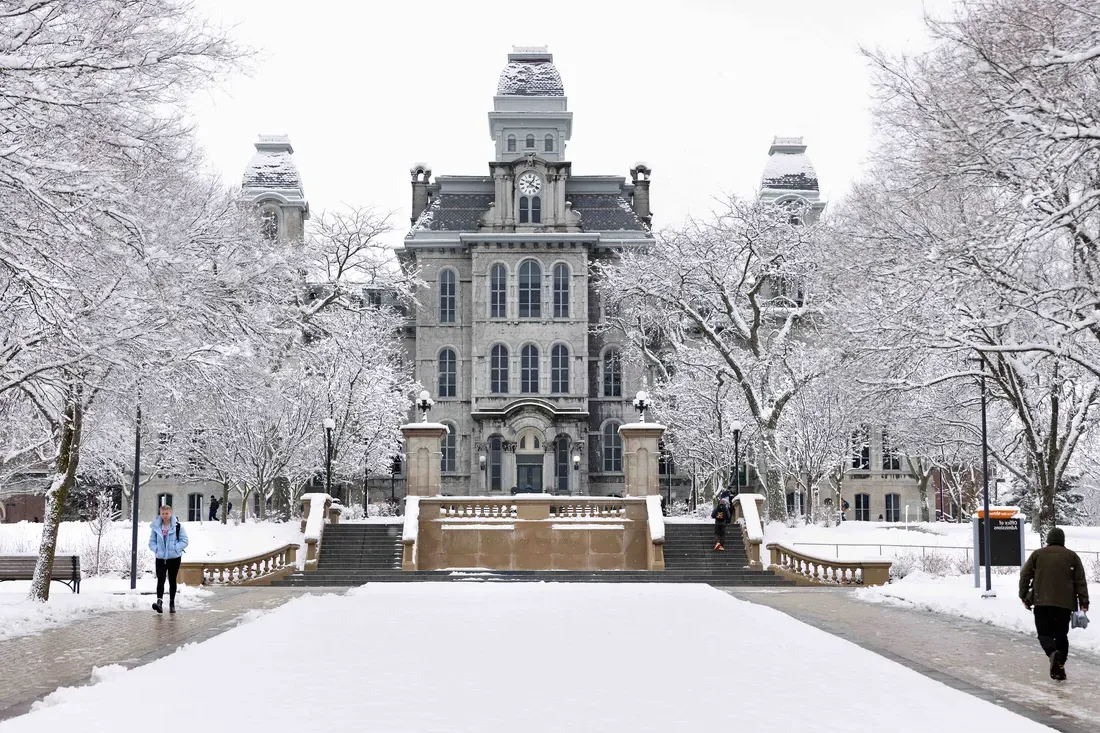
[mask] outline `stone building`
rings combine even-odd
[[[508,55],[487,120],[494,151],[485,175],[436,175],[423,164],[412,168],[412,226],[398,254],[404,266],[417,268],[425,284],[407,344],[417,379],[431,391],[436,402],[432,417],[452,428],[443,448],[443,492],[458,495],[505,492],[516,486],[570,494],[619,494],[622,486],[622,451],[617,426],[635,417],[631,403],[643,377],[623,364],[615,337],[600,330],[604,315],[593,280],[593,264],[613,255],[616,249],[651,246],[650,170],[640,163],[630,170],[630,180],[616,175],[575,175],[565,152],[573,124],[560,76],[546,48],[518,48]]]

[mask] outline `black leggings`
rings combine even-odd
[[[1038,639],[1045,653],[1049,656],[1055,651],[1061,652],[1063,663],[1068,654],[1069,646],[1068,639],[1071,611],[1063,608],[1048,606],[1035,606],[1034,613]]]
[[[165,579],[167,575],[169,583],[170,602],[174,603],[174,599],[177,591],[177,577],[181,562],[181,558],[174,558],[165,560],[157,558],[155,563],[157,579],[157,598],[162,599],[164,592]]]

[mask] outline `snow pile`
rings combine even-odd
[[[120,677],[128,671],[126,667],[116,664],[100,667],[93,667],[89,683],[93,685]],[[32,706],[32,711],[50,707],[61,703],[71,698],[74,690],[81,689],[74,687],[61,687],[51,693],[41,700],[35,702]]]
[[[746,532],[749,540],[755,542],[763,542],[764,538],[763,526],[760,518],[759,507],[763,503],[764,499],[763,495],[742,493],[735,496],[734,499],[740,507]]]
[[[129,591],[129,579],[117,578],[96,578],[83,581],[80,594],[73,594],[67,587],[57,583],[51,583],[50,600],[45,603],[27,600],[30,581],[0,583],[0,641],[20,636],[37,633],[87,619],[94,614],[117,611],[148,611],[153,597]],[[201,606],[201,599],[210,595],[211,591],[180,585],[177,597],[181,610]],[[147,593],[155,589],[155,581],[142,579],[137,588]]]
[[[903,579],[884,586],[860,588],[853,592],[862,600],[914,607],[939,613],[973,619],[996,626],[1031,635],[1035,634],[1034,615],[1023,607],[1018,595],[1018,575],[994,575],[992,579],[997,598],[985,599],[981,597],[982,590],[974,588],[973,576],[933,577],[920,572],[914,572]],[[1100,652],[1100,624],[1092,624],[1086,629],[1070,630],[1070,647]]]
[[[915,733],[990,730],[1000,733],[1039,733],[1047,728],[945,685],[768,608],[743,602],[706,586],[644,584],[504,584],[476,583],[370,584],[346,594],[301,597],[243,626],[93,686],[66,691],[62,702],[4,722],[3,733],[79,730],[83,733],[144,731],[165,715],[165,696],[188,691],[233,689],[233,694],[209,694],[186,710],[186,728],[211,731],[261,729],[266,733],[358,730],[369,720],[371,729],[391,733],[433,731],[492,733],[507,731],[623,731],[650,732],[711,730],[724,719],[712,704],[676,704],[654,690],[654,671],[691,669],[700,679],[721,680],[723,689],[752,690],[736,696],[736,730]],[[736,640],[736,665],[709,644],[684,643],[683,628],[668,619],[720,619],[731,628],[753,629]],[[569,643],[527,643],[541,679],[570,680],[582,669],[585,683],[553,685],[551,694],[529,674],[501,673],[510,663],[509,647],[498,640],[530,639],[533,629]],[[360,628],[363,619],[401,619],[402,634],[338,634],[333,629]],[[792,704],[792,678],[800,690],[811,690],[820,704]],[[425,664],[440,683],[425,687]],[[278,673],[257,675],[257,660]],[[899,694],[921,704],[894,706]],[[491,704],[475,704],[487,698],[487,681],[491,681]]]
[[[646,497],[648,520],[650,537],[653,544],[663,544],[665,536],[664,523],[664,519],[661,506],[661,496],[650,495]]]

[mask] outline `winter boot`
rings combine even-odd
[[[163,613],[163,608],[162,599],[158,598],[152,605],[153,610],[155,610],[158,614]]]
[[[174,600],[170,600],[169,611],[170,614],[175,614],[176,612],[176,608]]]
[[[1059,681],[1064,681],[1067,679],[1064,667],[1065,660],[1060,651],[1055,651],[1050,656],[1051,665],[1050,666],[1050,675],[1052,679]]]

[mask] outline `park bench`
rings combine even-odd
[[[37,556],[0,556],[0,581],[33,580],[34,571],[37,560]],[[52,580],[66,585],[75,593],[79,593],[81,577],[79,556],[73,555],[56,555],[53,567]]]

